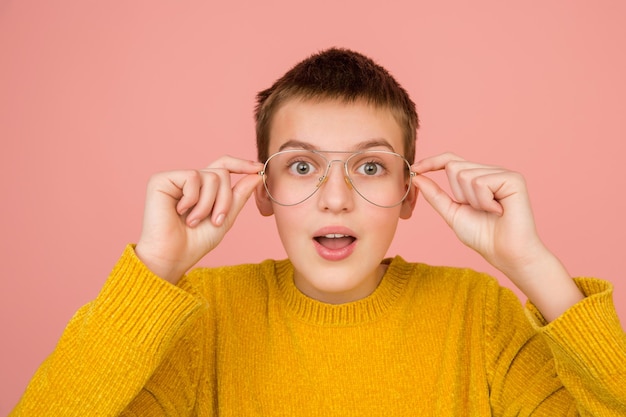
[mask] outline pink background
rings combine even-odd
[[[0,415],[12,408],[38,365],[52,349],[73,312],[96,295],[126,243],[138,240],[146,179],[155,171],[203,166],[224,153],[250,158],[255,157],[252,116],[253,96],[303,57],[328,46],[350,47],[368,54],[388,68],[412,94],[424,125],[419,134],[418,158],[450,149],[470,159],[503,165],[526,173],[541,235],[574,274],[599,276],[613,281],[620,319],[626,324],[626,289],[624,243],[626,207],[623,144],[626,139],[626,1],[392,1],[376,2],[324,0],[304,4],[283,0],[232,2],[202,1],[112,2],[0,0],[0,195],[2,199],[0,222]],[[511,284],[456,240],[440,219],[421,201],[413,218],[404,222],[391,251],[414,261],[469,266],[496,274],[507,287]],[[284,256],[271,219],[262,218],[249,203],[238,222],[219,248],[202,262],[209,265],[251,262]]]

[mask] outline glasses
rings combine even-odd
[[[401,155],[390,151],[372,150],[357,152],[331,151],[318,151],[298,149],[279,151],[270,156],[259,173],[262,177],[269,198],[279,205],[290,206],[300,204],[312,196],[327,181],[331,166],[335,161],[344,165],[344,179],[347,185],[367,201],[379,207],[390,208],[401,204],[408,194],[411,186],[411,177],[416,174],[411,172],[409,162]],[[347,159],[329,159],[323,154],[339,155],[343,154],[350,155]]]

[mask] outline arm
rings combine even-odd
[[[13,411],[12,416],[105,415],[118,415],[141,391],[155,369],[163,360],[176,342],[192,328],[201,310],[201,301],[190,292],[174,286],[155,276],[140,263],[129,245],[125,251],[96,299],[79,310],[68,324],[54,351],[44,362],[36,372],[20,402]]]
[[[600,297],[571,278],[561,263],[545,246],[538,237],[524,179],[521,175],[501,168],[482,165],[466,161],[453,154],[442,154],[416,163],[412,169],[419,174],[442,170],[446,172],[452,193],[452,198],[424,174],[415,176],[413,181],[424,197],[443,218],[463,243],[480,253],[484,258],[510,278],[512,282],[528,296],[536,328],[516,342],[514,338],[527,331],[518,327],[507,320],[494,330],[502,348],[511,352],[510,361],[499,366],[501,383],[510,386],[525,386],[527,390],[540,388],[525,404],[519,404],[520,396],[501,394],[500,403],[514,403],[527,409],[539,405],[554,415],[568,408],[577,409],[583,416],[601,409],[608,415],[625,415],[626,389],[624,384],[615,381],[626,381],[626,338],[617,318],[607,290]],[[521,354],[537,344],[546,344],[554,363],[554,367],[536,354]],[[567,390],[567,395],[558,392],[561,385]],[[532,375],[539,378],[531,383],[527,379]],[[555,389],[541,388],[553,386],[555,380],[558,385]],[[499,361],[507,357],[496,352]],[[554,372],[558,372],[558,379],[554,379]]]
[[[510,291],[493,282],[488,289],[484,309],[485,334],[483,347],[485,354],[491,406],[495,416],[539,415],[560,416],[626,416],[626,390],[623,385],[626,375],[623,365],[626,361],[626,341],[612,303],[612,288],[608,282],[589,278],[577,278],[576,283],[587,297],[551,323],[546,323],[535,307],[529,304],[526,311],[520,308],[518,298]]]
[[[412,167],[419,174],[437,170],[446,170],[454,199],[449,196],[435,183],[424,175],[414,176],[414,182],[424,197],[452,228],[463,243],[480,253],[486,260],[506,275],[537,307],[549,322],[584,298],[560,261],[545,246],[538,236],[524,179],[520,174],[500,168],[465,161],[453,154],[443,154],[419,162]]]
[[[197,375],[186,372],[177,375],[177,370],[183,370],[190,364],[181,363],[187,353],[200,354],[193,344],[203,342],[191,336],[203,326],[196,325],[203,303],[201,296],[190,287],[187,280],[178,281],[200,258],[218,245],[259,182],[260,164],[224,156],[203,170],[175,171],[155,175],[149,180],[142,233],[136,248],[128,247],[96,300],[80,309],[68,325],[54,352],[47,358],[35,375],[12,416],[81,415],[118,415],[128,407],[161,410],[150,415],[165,415],[179,407],[189,410],[188,405],[180,402],[193,401],[194,385]],[[230,179],[232,173],[244,175],[237,183],[232,186]]]

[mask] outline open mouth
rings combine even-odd
[[[351,245],[356,239],[355,237],[348,235],[334,233],[313,237],[319,244],[325,248],[333,250],[342,249],[347,247]]]

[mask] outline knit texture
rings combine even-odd
[[[392,416],[567,416],[626,416],[626,340],[613,306],[609,282],[587,278],[576,281],[588,297],[547,326],[534,306],[528,304],[526,313],[513,292],[499,286],[493,278],[470,270],[409,263],[398,257],[387,260],[388,270],[376,291],[365,299],[342,305],[323,304],[300,293],[293,283],[293,267],[288,261],[266,261],[260,264],[192,270],[176,287],[156,277],[138,260],[131,245],[125,251],[98,297],[75,314],[54,351],[36,373],[13,416]]]

